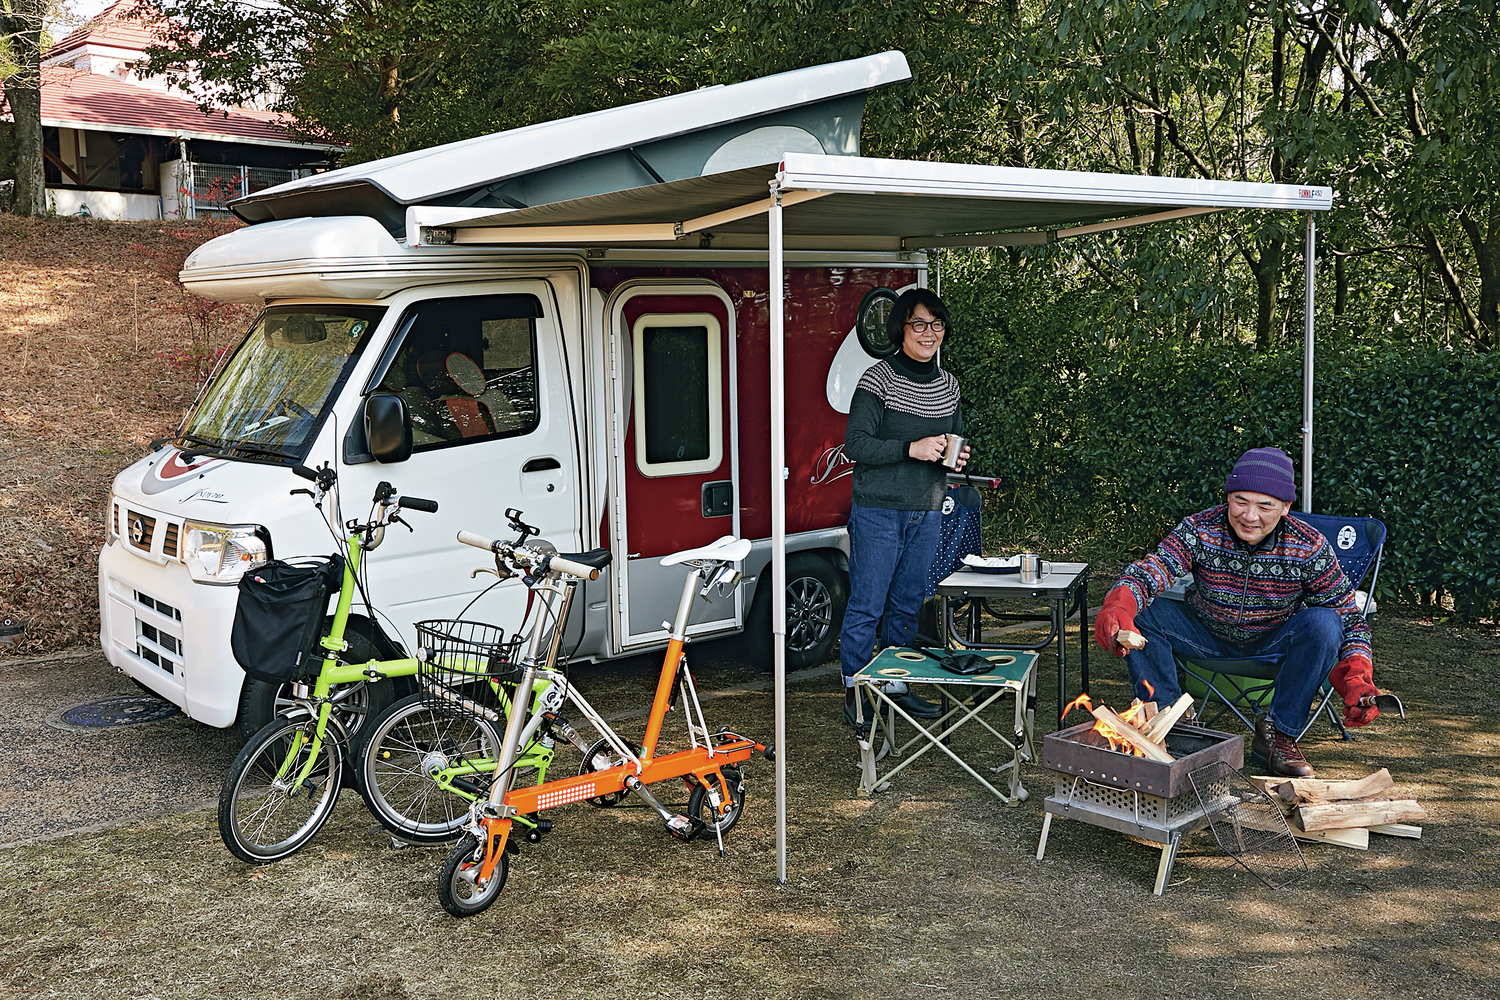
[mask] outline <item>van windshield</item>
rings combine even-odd
[[[277,306],[264,312],[194,411],[180,436],[192,445],[216,451],[302,460],[330,404],[385,310],[381,307]]]

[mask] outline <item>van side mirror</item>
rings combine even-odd
[[[366,437],[370,453],[379,463],[402,463],[410,457],[413,447],[413,434],[411,417],[405,400],[397,394],[388,392],[375,392],[366,399],[364,407],[364,420]]]

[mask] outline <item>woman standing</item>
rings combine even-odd
[[[853,677],[873,657],[878,629],[883,646],[905,645],[913,639],[926,580],[938,543],[947,471],[941,463],[949,434],[963,433],[958,380],[937,364],[937,355],[950,326],[948,311],[938,296],[926,289],[909,289],[896,300],[889,319],[888,336],[901,350],[867,370],[858,383],[850,408],[844,451],[854,463],[852,508],[848,528],[851,548],[849,564],[850,593],[841,631],[841,667],[845,689],[844,721],[858,728]],[[912,695],[900,681],[886,688],[893,700],[915,718],[937,718],[938,706]],[[956,467],[963,468],[969,453],[965,447]]]

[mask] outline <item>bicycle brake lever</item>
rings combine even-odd
[[[389,523],[395,523],[406,527],[409,532],[414,532],[414,529],[396,513],[392,513],[389,518]]]

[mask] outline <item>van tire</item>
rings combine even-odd
[[[832,655],[838,640],[848,595],[847,576],[822,555],[810,551],[787,556],[787,635],[786,664],[788,669],[802,669],[826,662]],[[771,568],[769,562],[763,570],[746,622],[745,636],[747,653],[752,661],[766,669],[774,668],[774,643],[771,631]]]
[[[247,676],[241,693],[237,726],[247,739],[253,736],[289,706],[284,694],[285,684],[275,684]],[[363,724],[381,714],[395,700],[394,681],[388,679],[377,683],[360,682],[357,686],[362,689],[351,692],[346,711],[335,709],[349,734],[351,748],[358,746],[357,735]],[[346,625],[345,638],[349,645],[342,658],[347,662],[356,663],[376,659],[391,659],[402,655],[367,617],[351,615]],[[327,634],[332,625],[332,616],[326,616],[319,637]]]

